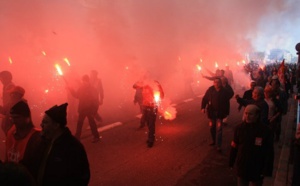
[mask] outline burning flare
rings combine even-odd
[[[55,64],[55,67],[58,73],[58,74],[62,76],[63,74],[63,73],[59,64]]]
[[[64,58],[63,60],[67,63],[68,66],[70,66],[70,62],[69,62],[68,58]]]

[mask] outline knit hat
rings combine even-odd
[[[23,101],[20,101],[14,105],[11,109],[10,111],[10,115],[20,115],[25,117],[29,117],[31,114],[31,112],[27,103]]]
[[[58,123],[62,126],[66,126],[67,122],[67,107],[68,103],[64,103],[64,104],[58,106],[56,105],[50,108],[50,109],[44,112],[53,120]]]

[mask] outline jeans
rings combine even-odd
[[[223,124],[222,119],[210,119],[209,123],[211,136],[212,138],[212,140],[215,144],[217,141],[217,147],[221,147],[222,143],[222,126]]]

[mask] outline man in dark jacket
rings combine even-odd
[[[98,132],[96,123],[94,118],[97,112],[99,105],[99,94],[95,87],[94,88],[90,82],[90,79],[88,75],[84,75],[82,78],[82,83],[80,87],[75,92],[74,90],[70,88],[70,91],[73,96],[79,100],[78,107],[78,114],[79,114],[78,118],[76,131],[75,135],[79,140],[80,138],[85,118],[87,117],[88,119],[91,130],[94,137],[92,141],[94,143],[98,142],[99,140],[99,132]]]
[[[202,100],[201,110],[204,114],[205,113],[207,109],[207,114],[210,121],[209,122],[210,130],[212,138],[212,142],[210,145],[212,146],[216,144],[217,141],[217,149],[220,153],[221,151],[222,139],[222,128],[223,122],[222,120],[227,116],[228,112],[228,105],[224,104],[223,103],[228,101],[232,96],[230,92],[222,86],[221,79],[217,77],[214,81],[214,85],[210,87],[209,88],[206,92]]]
[[[274,156],[273,140],[273,136],[270,130],[267,126],[260,123],[260,109],[255,105],[249,105],[244,109],[243,122],[236,126],[233,139],[231,143],[231,150],[230,155],[229,166],[232,167],[236,164],[236,169],[238,180],[238,185],[249,185],[250,182],[252,185],[261,186],[263,183],[263,178],[266,176],[272,176]]]
[[[46,111],[41,124],[42,130],[42,135],[45,139],[47,141],[47,145],[43,154],[40,165],[38,173],[37,178],[38,185],[52,185],[77,185],[84,186],[88,185],[90,177],[90,173],[89,164],[86,152],[83,145],[72,135],[70,131],[66,125],[67,124],[66,115],[67,103],[66,103],[59,106],[55,105],[55,106]]]

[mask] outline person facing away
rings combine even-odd
[[[99,140],[99,132],[98,132],[96,123],[94,117],[98,109],[99,104],[98,93],[96,89],[91,85],[89,76],[85,74],[82,78],[82,83],[78,89],[76,91],[71,88],[69,88],[70,91],[73,96],[79,100],[78,107],[78,118],[76,131],[75,136],[78,139],[80,139],[81,134],[84,121],[87,116],[88,120],[92,133],[94,137],[92,141],[94,143],[98,142]]]
[[[102,82],[100,78],[98,78],[98,72],[96,70],[92,70],[90,73],[90,81],[92,86],[95,87],[98,93],[99,97],[98,100],[99,98],[99,103],[97,111],[94,117],[96,120],[97,121],[102,122],[102,118],[98,112],[99,106],[103,104],[104,96],[104,94]]]
[[[48,186],[59,185],[73,185],[84,186],[88,185],[90,178],[90,173],[89,164],[86,152],[84,147],[79,140],[74,137],[67,126],[67,103],[58,106],[56,105],[45,111],[41,124],[42,132],[42,136],[45,143],[42,145],[45,145],[44,152],[41,154],[37,176],[37,181],[38,185]]]
[[[19,86],[14,86],[12,89],[8,90],[9,96],[9,102],[4,107],[0,106],[0,112],[3,116],[2,123],[2,128],[6,135],[8,131],[12,126],[13,124],[10,118],[10,109],[18,102],[22,100],[26,102],[28,102],[23,98],[25,93],[25,89]]]
[[[210,131],[212,139],[212,144],[211,142],[210,146],[214,146],[217,142],[217,150],[221,153],[222,137],[223,119],[227,116],[228,112],[228,105],[222,103],[229,101],[232,96],[230,92],[222,86],[222,83],[220,78],[215,78],[213,86],[209,87],[204,96],[202,99],[201,108],[201,112],[206,113],[207,111],[207,115],[209,120]]]
[[[231,168],[235,168],[238,179],[237,178],[238,186],[248,186],[249,184],[257,186],[262,186],[264,177],[271,177],[272,175],[274,158],[273,137],[272,133],[267,126],[260,123],[260,110],[258,106],[251,104],[247,105],[244,111],[242,124],[241,123],[235,127],[233,139],[231,143],[231,148],[230,152],[229,165]]]
[[[7,71],[1,71],[0,74],[0,80],[3,86],[2,93],[2,106],[7,112],[7,110],[9,111],[10,110],[6,108],[9,108],[10,93],[9,91],[13,89],[15,85],[12,81],[12,77],[13,79],[11,72]],[[6,135],[9,128],[7,128],[7,120],[5,119],[3,119],[1,124],[1,128]]]

